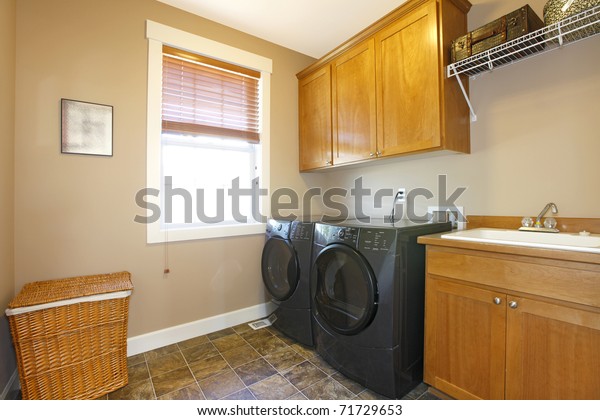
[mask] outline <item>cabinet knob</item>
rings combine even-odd
[[[375,155],[376,154],[371,152],[370,155],[370,157],[374,157]]]
[[[500,305],[502,301],[501,298],[497,297],[496,296],[493,300],[494,304],[499,305]]]
[[[513,309],[516,309],[518,307],[518,303],[515,301],[510,301],[509,303],[509,307]]]
[[[328,165],[332,165],[332,161],[330,160],[325,162],[327,166]]]
[[[382,152],[381,151],[377,151],[376,155],[379,156],[383,155],[382,154]]]

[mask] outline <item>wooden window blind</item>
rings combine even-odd
[[[162,117],[162,132],[182,134],[198,134],[240,139],[253,142],[259,142],[260,123],[259,118],[259,88],[260,72],[190,53],[163,45]]]

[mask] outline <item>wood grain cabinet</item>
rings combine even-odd
[[[332,152],[332,142],[331,95],[331,68],[327,65],[315,71],[299,81],[299,119],[304,122],[300,126],[300,142],[299,146],[300,156],[300,170],[318,169],[332,165],[333,161]]]
[[[466,0],[410,0],[403,5],[298,74],[300,94],[300,170],[304,171],[365,161],[376,158],[445,150],[466,153],[470,152],[468,108],[456,81],[446,78],[444,72],[448,61],[450,41],[466,32],[466,14],[471,5]],[[306,93],[312,83],[325,76],[329,70],[330,95],[322,90],[319,95]],[[332,159],[322,159],[322,151],[328,141],[332,152]],[[330,120],[331,126],[319,123]],[[324,78],[320,86],[326,87]]]
[[[427,257],[424,382],[456,398],[465,399],[600,399],[600,265],[497,253],[428,246]]]

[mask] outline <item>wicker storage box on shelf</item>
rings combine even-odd
[[[128,271],[110,274],[94,275],[28,283],[10,303],[6,311],[16,352],[23,399],[90,399],[97,398],[128,384],[127,361],[127,331],[129,299],[133,286]]]

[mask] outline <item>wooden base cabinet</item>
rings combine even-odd
[[[300,171],[306,171],[365,161],[378,158],[436,151],[470,152],[469,129],[470,125],[468,108],[457,81],[445,77],[445,69],[449,62],[450,42],[455,38],[465,33],[467,29],[466,15],[471,5],[467,0],[410,0],[298,74],[299,83]],[[332,159],[323,158],[323,149],[332,150]],[[319,91],[308,92],[318,79]],[[330,83],[330,93],[325,91],[326,83]]]
[[[442,249],[428,247],[428,271],[426,282],[425,354],[424,382],[453,397],[461,399],[600,399],[600,309],[594,305],[582,305],[572,291],[578,278],[577,272],[583,270],[585,278],[598,280],[595,288],[584,290],[591,285],[581,288],[582,301],[597,300],[600,288],[600,271],[596,265],[572,264],[572,273],[564,278],[564,291],[557,287],[559,278],[551,279],[543,296],[536,296],[536,273],[544,273],[543,260],[530,260],[516,261],[505,255],[464,251],[474,253],[462,261],[458,251],[445,253]],[[477,263],[477,268],[486,267],[486,271],[473,271],[469,264],[449,263],[453,257],[463,262],[471,260]],[[568,287],[572,300],[553,299],[552,294],[563,297]],[[508,290],[507,285],[512,282],[521,290]],[[482,280],[481,285],[473,280],[478,274]],[[453,265],[445,269],[444,263]]]

